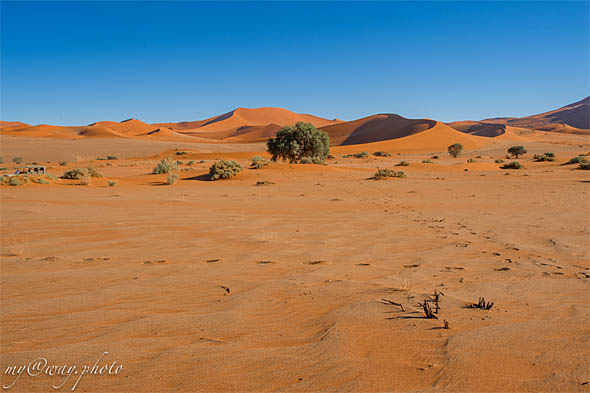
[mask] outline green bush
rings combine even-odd
[[[449,146],[448,147],[448,151],[451,156],[455,158],[458,157],[463,150],[463,148],[462,144],[456,143]]]
[[[174,173],[168,173],[167,178],[167,184],[170,185],[176,184],[178,181],[178,175]]]
[[[588,161],[585,156],[579,155],[579,156],[571,158],[570,160],[563,164],[561,165],[578,164],[588,162]]]
[[[177,151],[175,154],[179,156],[182,155],[184,155],[189,154],[185,151]]]
[[[364,152],[350,154],[342,156],[344,157],[342,158],[347,158],[351,157],[358,158],[366,158],[370,155],[368,153],[363,151]]]
[[[398,166],[409,166],[410,164],[406,161],[402,161],[397,164],[395,165]]]
[[[195,161],[192,160],[187,163],[188,166],[192,166],[193,165]]]
[[[373,153],[374,156],[383,157],[387,157],[391,156],[391,154],[387,152],[379,151]]]
[[[434,155],[430,158],[433,159],[439,159],[439,156],[438,155]]]
[[[79,180],[88,177],[95,177],[100,178],[104,176],[93,167],[81,168],[76,167],[76,168],[66,171],[61,177],[64,179],[75,179]]]
[[[424,159],[426,160],[422,160],[422,163],[435,163],[430,159]]]
[[[517,158],[522,155],[526,154],[527,152],[527,150],[523,147],[525,146],[512,146],[507,150],[510,155]]]
[[[300,164],[308,164],[325,165],[325,162],[319,159],[320,158],[302,157],[300,161]]]
[[[376,173],[374,174],[373,179],[378,180],[379,180],[391,177],[392,178],[405,178],[406,176],[404,172],[402,171],[397,171],[389,169],[382,169],[378,168]]]
[[[548,154],[546,153],[542,155],[537,155],[536,153],[533,157],[533,160],[536,162],[550,161],[551,162],[555,161],[554,155],[550,156],[546,155]],[[552,154],[554,153],[549,153]]]
[[[552,152],[545,152],[544,155],[548,157],[555,157],[555,154]]]
[[[108,155],[107,158],[107,160],[118,160],[118,157],[116,156]]]
[[[263,157],[259,156],[254,156],[253,158],[252,156],[251,168],[255,169],[259,169],[268,164],[267,160]]]
[[[319,162],[323,163],[329,154],[330,140],[327,133],[317,129],[310,123],[298,122],[293,126],[288,126],[284,127],[273,137],[269,138],[267,145],[268,152],[272,155],[271,161],[275,161],[278,159],[287,160],[291,163],[299,163],[303,157],[308,157]]]
[[[59,165],[62,166],[66,166],[68,163],[64,161],[62,162],[60,162]]]
[[[109,180],[108,183],[109,186],[112,187],[116,186],[117,182],[118,181],[113,180]]]
[[[213,163],[213,164],[210,168],[209,175],[211,180],[228,179],[238,174],[242,169],[241,165],[231,160],[221,160]]]
[[[178,162],[169,157],[168,158],[162,159],[154,168],[152,172],[154,174],[159,174],[168,173],[170,172],[178,169]]]
[[[507,163],[500,168],[504,169],[521,169],[522,167],[522,165],[517,161],[513,161],[509,163]]]
[[[503,163],[506,162],[502,159],[497,159],[493,162],[498,163]]]
[[[578,169],[585,170],[590,170],[590,162],[581,162],[578,167]]]

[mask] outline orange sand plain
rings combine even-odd
[[[28,162],[47,163],[49,172],[57,176],[75,166],[96,166],[105,176],[84,187],[74,180],[52,179],[48,185],[1,186],[2,259],[1,264],[1,366],[24,364],[43,356],[53,364],[91,364],[106,350],[105,361],[123,364],[121,375],[83,377],[75,391],[319,392],[383,392],[387,391],[466,392],[588,391],[590,379],[589,173],[559,164],[590,149],[587,136],[520,129],[512,127],[458,130],[436,121],[408,121],[379,115],[368,120],[403,123],[396,138],[384,140],[377,127],[370,144],[335,146],[327,166],[274,163],[257,170],[247,168],[252,155],[264,155],[264,143],[239,143],[239,134],[227,134],[231,143],[206,139],[202,124],[180,128],[173,123],[149,126],[134,120],[132,138],[127,128],[104,122],[76,130],[45,128],[38,134],[16,123],[0,136],[4,166],[16,155]],[[217,158],[237,159],[245,168],[234,180],[207,182],[208,166]],[[64,377],[23,375],[9,391],[20,392],[48,391]],[[158,159],[169,156],[182,160],[179,184],[166,186],[165,175],[150,174]],[[495,162],[513,143],[524,144],[530,153],[519,159],[525,169],[503,171]],[[406,179],[370,180],[376,167],[391,168],[402,159],[409,162]],[[436,290],[443,292],[438,320],[425,318],[418,304]],[[329,125],[344,142],[364,139],[363,122],[353,126]],[[156,128],[171,133],[195,132],[201,136],[188,140],[163,140],[143,134]],[[391,157],[341,158],[345,153],[390,151]],[[449,158],[445,146],[459,141],[467,148],[460,158]],[[495,305],[488,311],[465,307],[482,296]],[[262,124],[250,124],[254,142],[269,135]],[[555,152],[556,162],[532,162],[532,154]],[[103,138],[70,138],[68,132],[111,133]],[[430,164],[420,162],[436,154],[441,158]],[[119,160],[97,161],[107,155],[117,155]],[[72,389],[74,376],[62,389]],[[2,375],[3,385],[15,379]],[[233,122],[226,130],[244,126]],[[261,180],[273,184],[255,186]],[[183,149],[188,155],[173,155]]]

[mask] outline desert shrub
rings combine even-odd
[[[400,161],[399,163],[394,166],[409,166],[410,164],[406,161]]]
[[[288,126],[284,127],[273,137],[269,138],[267,145],[268,152],[272,155],[271,161],[275,161],[278,159],[287,160],[291,163],[298,163],[303,157],[307,157],[323,163],[329,154],[330,140],[327,133],[317,129],[310,123],[298,122],[293,126]]]
[[[430,159],[424,159],[426,160],[422,160],[422,163],[435,163]]]
[[[493,162],[498,163],[503,163],[506,162],[502,159],[497,159]]]
[[[469,158],[467,161],[467,163],[473,163],[478,162],[473,158]]]
[[[21,164],[23,161],[22,157],[14,157],[12,160],[13,162],[17,164]]]
[[[43,178],[41,177],[37,178],[33,178],[30,180],[34,183],[39,184],[49,184],[49,182]]]
[[[192,166],[193,165],[195,161],[193,160],[189,161],[187,164],[188,166]]]
[[[561,165],[578,164],[583,163],[588,161],[585,156],[579,155],[579,156],[571,158],[570,160],[563,164]]]
[[[405,178],[406,176],[404,172],[402,171],[397,171],[389,169],[382,169],[378,168],[376,173],[374,174],[373,179],[378,180],[384,179],[389,177],[396,178]]]
[[[334,157],[332,154],[328,154],[327,159],[335,159],[335,155]]]
[[[179,156],[182,155],[184,155],[189,154],[185,151],[177,151],[175,154]]]
[[[590,170],[590,162],[581,162],[578,167],[578,169],[585,170]]]
[[[178,170],[178,162],[169,157],[168,158],[162,159],[154,168],[152,172],[154,174],[159,174],[168,173],[174,170]]]
[[[118,160],[118,157],[116,156],[108,155],[106,159],[109,160]]]
[[[439,159],[439,156],[438,155],[434,155],[430,158],[433,159]]]
[[[93,167],[81,168],[77,167],[67,171],[61,176],[64,179],[81,179],[84,177],[97,177],[99,178],[104,176]]]
[[[480,155],[474,157],[477,159],[481,159],[484,158]]]
[[[368,153],[363,151],[364,152],[350,154],[344,155],[343,158],[347,158],[351,157],[358,158],[366,158],[370,155]]]
[[[116,186],[117,182],[118,181],[113,180],[109,180],[108,183],[109,186],[112,187]]]
[[[274,182],[268,181],[257,181],[255,185],[258,186],[262,186],[275,184]]]
[[[536,162],[550,161],[551,162],[555,161],[555,160],[554,156],[548,156],[547,154],[539,155],[535,154],[532,159]]]
[[[383,157],[388,157],[392,155],[388,152],[378,151],[373,153],[374,156]]]
[[[555,157],[555,154],[552,152],[545,152],[544,155],[548,157]]]
[[[176,184],[178,181],[178,175],[174,173],[168,173],[167,178],[167,184],[170,185]]]
[[[507,150],[510,155],[517,158],[522,155],[526,154],[527,152],[527,150],[523,147],[525,146],[512,146]]]
[[[302,157],[300,161],[300,164],[308,164],[325,165],[325,162],[318,158],[306,157]]]
[[[80,182],[80,185],[89,185],[91,182],[91,176],[87,175],[84,175],[79,178]]]
[[[258,156],[254,156],[253,158],[252,156],[251,168],[255,169],[259,169],[268,164],[268,163],[264,157]]]
[[[463,150],[463,148],[462,144],[456,143],[453,144],[449,146],[448,147],[448,151],[451,156],[455,158],[458,157]]]
[[[12,186],[18,186],[22,184],[21,178],[20,180],[17,176],[13,176],[9,178],[8,184]]]
[[[3,164],[4,162],[3,158],[1,156],[0,158],[0,164]]]
[[[500,168],[504,169],[521,169],[522,167],[522,165],[517,161],[513,161],[509,163],[507,163]]]
[[[61,162],[58,164],[61,166],[66,166],[68,163],[65,161]]]
[[[221,160],[213,163],[213,164],[210,168],[209,175],[211,180],[228,179],[238,174],[242,169],[241,165],[232,160]]]

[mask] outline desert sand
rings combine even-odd
[[[318,392],[383,392],[387,391],[460,392],[588,392],[590,379],[589,173],[561,163],[590,150],[589,137],[510,125],[481,126],[480,121],[446,125],[435,120],[411,120],[395,115],[377,115],[351,122],[313,118],[335,140],[328,166],[272,163],[260,169],[248,169],[252,155],[268,156],[263,140],[291,121],[305,120],[306,115],[281,118],[265,108],[267,117],[236,111],[204,121],[188,123],[101,122],[80,128],[9,124],[0,134],[4,167],[14,156],[44,164],[55,177],[74,167],[95,166],[104,176],[83,187],[77,180],[53,179],[49,183],[1,187],[1,229],[3,234],[1,276],[1,364],[25,364],[41,356],[56,364],[91,364],[101,355],[124,366],[120,375],[84,376],[75,391]],[[211,163],[220,158],[237,160],[245,169],[233,179],[213,182],[206,177]],[[9,391],[21,392],[48,391],[64,377],[23,375]],[[166,186],[165,175],[150,174],[157,161],[170,156],[182,161],[179,184]],[[506,149],[515,144],[525,145],[529,153],[518,159],[525,168],[505,171],[495,159],[505,159]],[[436,291],[442,292],[438,319],[427,319],[418,304]],[[377,167],[403,169],[406,179],[370,180]],[[390,157],[342,158],[362,151],[387,151]],[[459,158],[450,158],[445,147],[459,141],[466,149]],[[495,304],[489,311],[468,307],[481,297]],[[534,162],[532,156],[554,151],[555,162]],[[3,385],[16,379],[2,375]],[[115,154],[118,160],[96,160]],[[167,137],[153,137],[157,128]],[[71,390],[74,376],[63,387]],[[403,159],[409,166],[395,167]]]

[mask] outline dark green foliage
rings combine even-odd
[[[387,152],[379,151],[375,152],[372,154],[375,156],[383,157],[387,157],[391,156],[391,154]]]
[[[185,151],[178,151],[174,154],[181,156],[179,155],[184,155],[189,154]]]
[[[426,160],[422,160],[422,163],[435,163],[430,159],[424,159]]]
[[[382,169],[378,168],[376,173],[374,175],[373,179],[378,180],[379,180],[391,177],[394,178],[405,178],[406,176],[404,172],[402,171],[397,171],[389,169]]]
[[[579,156],[571,158],[570,160],[563,164],[561,165],[578,164],[588,162],[587,158],[585,156],[579,155]]]
[[[342,156],[344,157],[342,158],[348,158],[352,157],[357,158],[368,158],[368,153],[363,151],[364,152],[350,154]]]
[[[578,167],[578,169],[585,170],[590,170],[590,162],[581,162]]]
[[[107,158],[107,160],[118,160],[118,157],[116,156],[108,155]]]
[[[325,162],[321,160],[318,158],[302,157],[300,161],[300,164],[308,164],[325,165]]]
[[[522,167],[522,165],[517,161],[513,161],[509,163],[507,163],[500,168],[504,169],[521,169]]]
[[[167,157],[169,158],[162,159],[154,168],[152,172],[154,174],[159,174],[168,173],[174,170],[178,170],[178,161],[171,159],[173,158]]]
[[[540,155],[535,154],[533,158],[534,161],[537,162],[549,161],[551,162],[555,161],[554,154],[552,153],[548,153],[552,155],[547,155],[547,153]]]
[[[461,144],[457,143],[456,143],[454,144],[453,144],[448,147],[448,151],[451,156],[455,158],[458,157],[463,150],[463,146]]]
[[[278,132],[274,138],[269,138],[267,145],[268,152],[272,155],[271,161],[278,161],[276,159],[287,160],[291,163],[299,163],[303,157],[307,157],[317,162],[323,163],[329,154],[330,140],[327,133],[316,129],[311,123],[298,122],[293,126],[288,126],[284,127]]]
[[[527,150],[523,147],[525,146],[512,146],[507,150],[509,154],[517,158],[522,155],[526,154],[527,152]]]
[[[555,154],[551,152],[545,152],[544,155],[548,157],[555,157]]]
[[[238,174],[242,169],[241,165],[231,160],[221,160],[213,163],[213,164],[210,168],[209,175],[211,180],[228,179]]]

